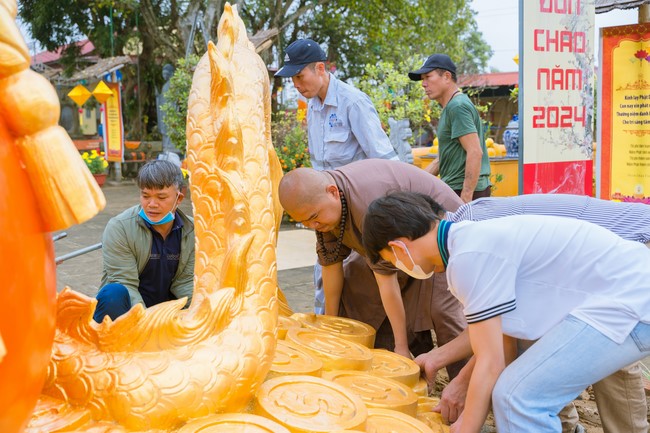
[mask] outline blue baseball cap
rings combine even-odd
[[[435,69],[441,69],[449,71],[455,74],[456,72],[456,67],[450,57],[444,54],[434,54],[428,57],[420,69],[413,71],[408,73],[409,78],[414,81],[418,81],[422,80],[422,74],[425,74]]]
[[[317,43],[310,39],[301,39],[295,41],[288,46],[285,51],[284,66],[275,73],[275,76],[284,77],[292,77],[299,73],[304,67],[313,62],[324,62],[327,58],[325,53]]]

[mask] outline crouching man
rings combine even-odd
[[[189,307],[193,291],[194,261],[194,221],[177,208],[184,198],[181,188],[183,184],[183,176],[179,167],[167,160],[155,160],[147,163],[140,170],[137,177],[137,183],[140,190],[140,204],[126,210],[109,221],[103,235],[103,272],[100,290],[97,295],[97,306],[93,317],[96,322],[101,322],[107,316],[114,320],[138,303],[148,307],[170,300],[185,298]]]

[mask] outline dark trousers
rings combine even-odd
[[[129,311],[131,307],[131,301],[128,291],[124,285],[117,283],[109,283],[100,289],[96,296],[97,302],[96,308],[93,317],[94,321],[101,323],[105,316],[107,315],[113,320]]]
[[[485,190],[481,191],[474,191],[473,195],[472,200],[477,200],[475,199],[486,197],[490,197],[491,195],[491,186],[488,186]],[[462,191],[462,190],[454,190],[454,191],[460,198]]]

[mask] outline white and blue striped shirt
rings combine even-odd
[[[606,201],[586,196],[563,194],[533,194],[510,197],[493,197],[477,199],[460,207],[456,212],[447,212],[446,219],[455,222],[468,220],[477,221],[515,215],[534,215],[567,217],[586,221],[605,228],[625,239],[645,243],[650,243],[650,206],[639,203],[627,203]]]

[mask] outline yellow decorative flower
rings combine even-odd
[[[103,174],[108,166],[108,163],[104,156],[104,152],[99,152],[93,149],[90,153],[88,152],[83,152],[81,156],[83,160],[92,174]]]
[[[299,167],[309,167],[310,163],[307,150],[308,142],[308,138],[305,123],[300,121],[306,114],[305,109],[294,111],[286,111],[277,113],[272,125],[272,134],[275,147],[276,153],[284,172],[292,170]]]
[[[302,122],[306,117],[306,110],[304,109],[298,109],[296,112],[296,119],[300,122]]]

